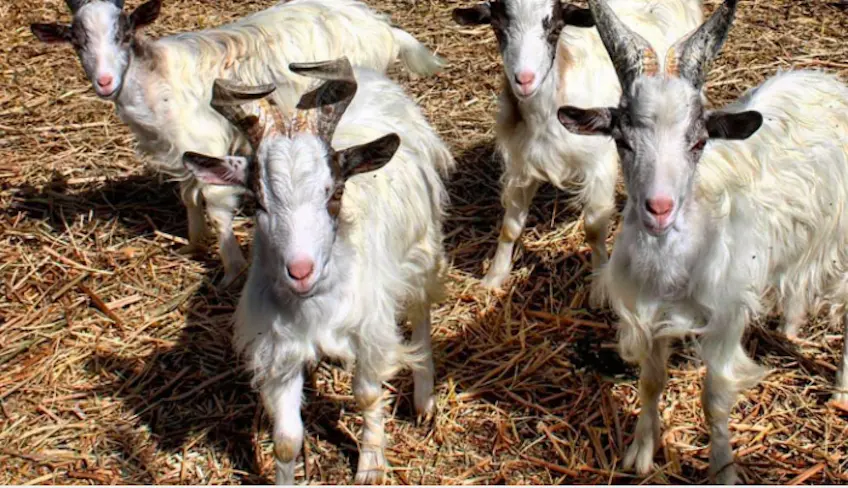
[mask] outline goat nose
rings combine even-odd
[[[287,267],[288,274],[295,280],[303,280],[309,277],[312,273],[314,269],[314,264],[312,260],[308,259],[296,259],[289,263]]]
[[[668,197],[657,197],[655,198],[649,199],[646,201],[646,205],[649,212],[657,216],[666,216],[672,211],[674,204],[672,199]]]
[[[515,80],[518,84],[523,85],[527,85],[533,83],[535,77],[534,73],[527,71],[522,71],[515,75]]]
[[[96,80],[97,84],[101,87],[106,87],[110,86],[113,80],[113,76],[106,74],[99,76]]]

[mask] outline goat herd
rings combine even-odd
[[[703,87],[711,61],[717,56],[732,24],[738,0],[727,0],[703,23],[701,0],[589,0],[589,10],[553,0],[494,0],[452,12],[456,23],[492,25],[504,61],[504,80],[496,138],[505,164],[502,200],[505,210],[498,248],[483,285],[499,288],[510,273],[513,247],[525,224],[530,204],[541,182],[578,187],[595,272],[591,298],[597,304],[609,303],[620,319],[619,346],[624,359],[640,363],[641,414],[624,465],[649,473],[660,436],[658,402],[667,378],[666,364],[673,340],[694,335],[707,369],[702,401],[711,436],[710,475],[720,484],[736,481],[727,420],[738,392],[757,383],[765,371],[748,357],[740,342],[748,321],[778,305],[783,310],[785,335],[793,337],[809,313],[826,309],[839,321],[848,306],[848,88],[833,75],[810,70],[779,73],[722,110],[706,110]],[[434,415],[434,371],[430,341],[430,304],[439,300],[447,266],[441,234],[447,201],[444,183],[455,164],[449,150],[402,89],[382,73],[398,56],[410,71],[428,76],[444,64],[417,40],[357,0],[290,0],[222,27],[150,40],[138,32],[157,18],[162,0],[151,0],[126,14],[122,0],[66,0],[73,14],[73,24],[32,24],[32,32],[42,41],[71,43],[99,97],[112,101],[157,169],[179,178],[188,215],[189,253],[202,249],[207,232],[201,197],[218,234],[225,275],[221,286],[231,285],[247,266],[231,227],[240,194],[250,193],[257,203],[252,261],[235,315],[235,347],[244,357],[271,417],[278,483],[292,484],[304,433],[300,410],[305,366],[326,355],[355,363],[354,394],[364,418],[356,483],[379,483],[385,476],[382,383],[404,364],[413,369],[415,406],[420,416]],[[605,246],[620,165],[629,196],[611,258]],[[843,354],[832,402],[848,410],[848,354]],[[412,323],[411,343],[405,343],[396,322],[405,317]]]

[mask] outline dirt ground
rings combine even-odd
[[[97,100],[70,48],[40,45],[28,31],[30,22],[69,18],[63,1],[0,2],[0,365],[0,483],[193,483],[267,483],[274,478],[268,423],[230,345],[230,318],[238,293],[218,293],[211,285],[223,276],[215,248],[198,260],[175,253],[186,234],[185,214],[173,185],[147,173],[133,153],[133,138],[117,119],[111,105]],[[643,479],[621,469],[621,452],[629,441],[639,409],[635,369],[621,362],[614,349],[614,316],[588,307],[589,268],[579,212],[563,203],[568,196],[548,188],[537,197],[507,293],[490,294],[478,289],[479,279],[494,250],[501,213],[498,197],[499,163],[493,153],[493,124],[501,65],[490,29],[458,27],[449,19],[453,1],[368,0],[447,59],[452,65],[436,78],[412,80],[399,69],[394,71],[453,150],[460,168],[449,184],[452,198],[446,244],[452,263],[448,298],[434,312],[434,345],[437,369],[438,412],[434,424],[415,424],[410,373],[402,373],[389,384],[391,412],[386,423],[393,484],[696,483],[707,481],[708,439],[700,410],[701,366],[692,348],[683,348],[671,360],[671,381],[661,404],[664,431],[655,474]],[[848,483],[848,415],[827,405],[842,339],[839,326],[822,319],[810,320],[801,344],[788,344],[773,332],[774,319],[752,326],[746,345],[751,355],[774,370],[759,386],[743,394],[733,412],[731,431],[743,480],[758,483]],[[709,93],[714,103],[722,104],[781,69],[812,68],[848,73],[848,12],[821,0],[744,0],[727,45],[711,72]],[[349,373],[323,363],[305,394],[307,435],[297,480],[312,483],[347,483],[353,479],[361,419],[352,399]],[[273,0],[168,0],[152,32],[156,35],[216,25],[272,4]],[[251,227],[248,210],[237,222],[237,235],[246,249],[250,244]]]

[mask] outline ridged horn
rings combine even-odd
[[[269,133],[278,132],[282,129],[281,115],[274,102],[266,97],[275,91],[276,87],[272,84],[253,86],[242,85],[228,80],[216,79],[214,83],[211,104],[214,109],[242,131],[253,148],[257,149],[263,138]]]
[[[345,56],[337,59],[327,61],[306,63],[291,63],[288,68],[294,73],[326,81],[316,88],[303,95],[297,105],[297,109],[316,113],[317,132],[329,145],[339,121],[355,95],[357,89],[357,85],[351,64]]]
[[[687,80],[697,88],[701,88],[705,82],[710,63],[718,54],[727,37],[734,18],[738,0],[727,0],[713,13],[709,19],[696,30],[678,41],[670,48],[666,58],[666,73],[673,76],[678,76]]]
[[[642,75],[651,76],[656,75],[659,69],[657,54],[645,39],[627,27],[616,15],[605,0],[589,0],[589,4],[597,29],[616,70],[623,89],[626,91],[636,78]]]

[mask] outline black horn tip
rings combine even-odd
[[[220,79],[216,79],[213,85],[213,102],[236,102],[260,99],[268,96],[276,90],[275,84],[266,84],[253,86],[240,84],[231,80]]]
[[[332,79],[353,78],[353,70],[349,60],[346,56],[337,59],[315,62],[297,62],[289,64],[289,70],[297,74],[324,79]]]

